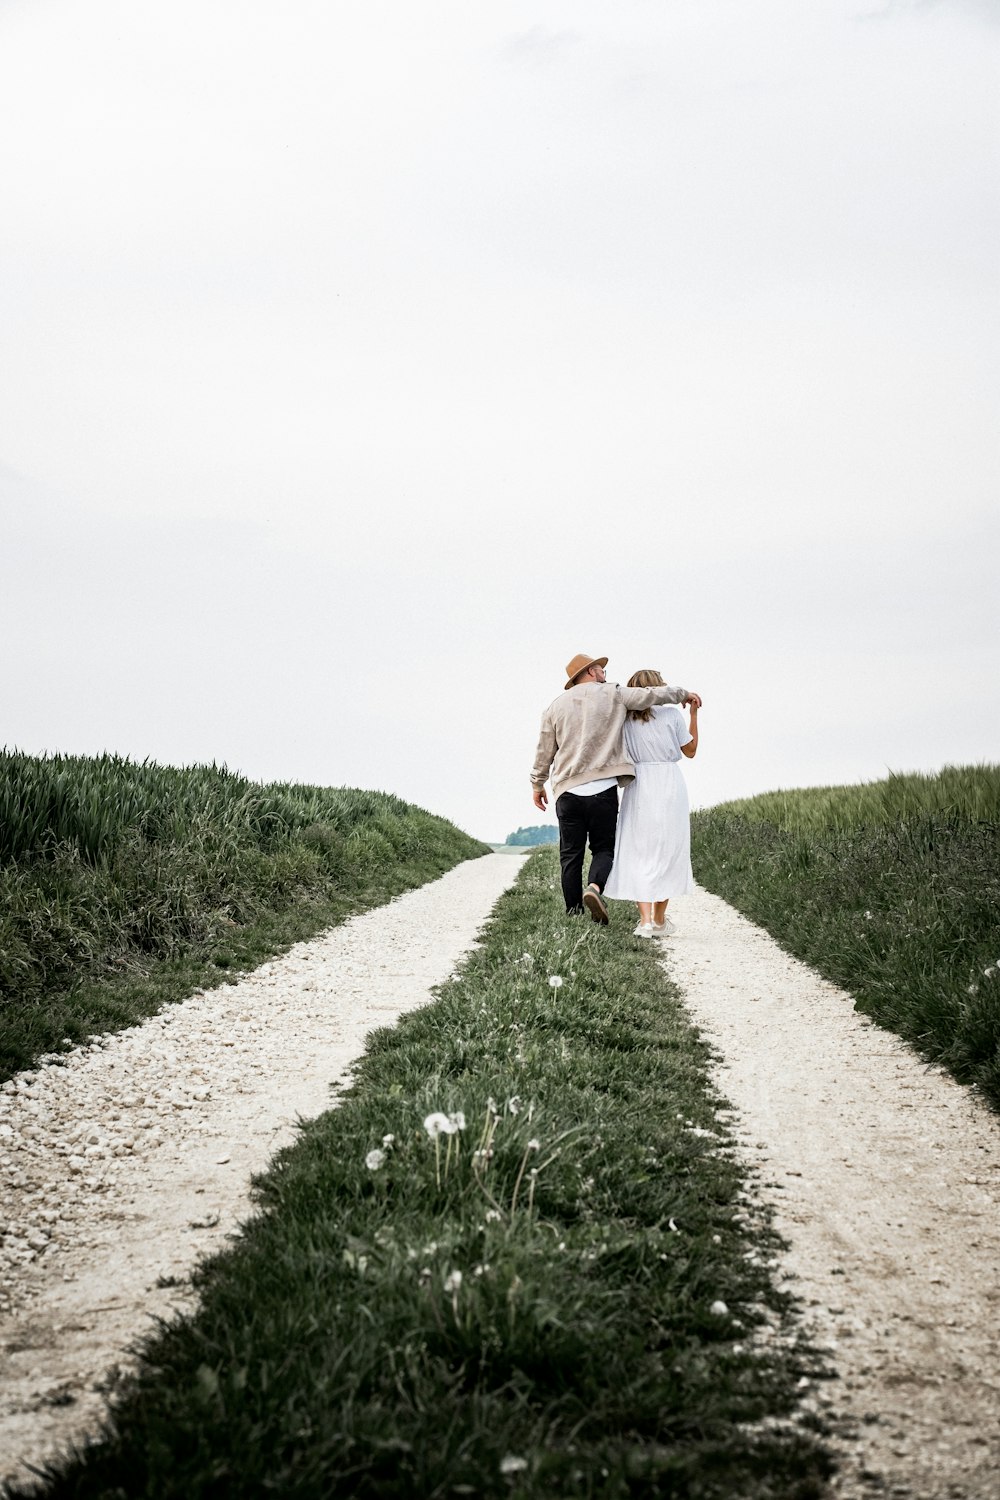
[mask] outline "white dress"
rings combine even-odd
[[[690,856],[690,813],[686,783],[680,766],[681,748],[692,740],[683,714],[676,706],[654,706],[649,722],[627,719],[623,730],[626,755],[635,766],[635,780],[626,786],[621,799],[612,872],[603,893],[606,898],[646,902],[665,901],[694,890]]]

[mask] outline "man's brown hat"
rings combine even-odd
[[[608,661],[608,657],[592,658],[585,654],[578,654],[568,663],[566,670],[568,679],[563,690],[568,689],[574,685],[574,679],[591,666],[598,665],[605,667]]]

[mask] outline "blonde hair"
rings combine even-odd
[[[629,678],[627,686],[643,688],[666,686],[665,681],[661,674],[655,669],[640,669]],[[641,710],[629,710],[627,718],[647,723],[652,717],[653,711],[651,707]]]

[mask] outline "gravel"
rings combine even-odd
[[[666,945],[665,963],[704,1032],[718,1048],[717,1084],[739,1113],[744,1151],[791,1247],[781,1265],[838,1374],[805,1394],[819,1420],[832,1423],[841,1469],[829,1492],[839,1497],[903,1496],[926,1500],[997,1500],[1000,1484],[1000,1120],[972,1092],[923,1062],[901,1041],[855,1011],[852,997],[824,980],[718,898],[700,890],[677,904],[678,933]]]
[[[370,1031],[429,1001],[431,989],[454,971],[502,891],[516,879],[522,859],[495,854],[465,863],[438,880],[339,926],[217,990],[199,992],[142,1024],[48,1059],[0,1087],[0,1476],[27,1478],[26,1462],[37,1463],[71,1441],[84,1441],[105,1411],[106,1397],[131,1361],[127,1351],[159,1318],[189,1303],[186,1281],[197,1258],[216,1249],[249,1213],[248,1182],[295,1133],[296,1123],[328,1109]]]

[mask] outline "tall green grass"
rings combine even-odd
[[[608,929],[564,917],[553,853],[536,854],[498,905],[480,946],[433,1004],[374,1034],[341,1107],[314,1120],[256,1183],[261,1212],[196,1277],[201,1304],[149,1342],[139,1374],[122,1391],[102,1440],[54,1467],[44,1491],[49,1500],[258,1500],[377,1500],[472,1496],[542,1500],[669,1496],[679,1500],[815,1500],[830,1464],[798,1403],[818,1361],[786,1321],[787,1299],[772,1281],[773,1234],[745,1188],[718,1098],[707,1078],[708,1055],[654,953],[619,924]]]
[[[768,823],[785,832],[812,833],[849,832],[864,827],[893,827],[917,823],[951,823],[961,827],[983,822],[995,826],[1000,818],[1000,764],[969,767],[946,767],[937,774],[890,774],[885,780],[855,785],[772,791],[749,799],[732,801],[709,810],[706,815],[744,816],[750,823]]]
[[[0,753],[0,1079],[29,1064],[40,1054],[131,1022],[197,986],[211,984],[342,917],[431,879],[459,861],[487,850],[449,823],[384,792],[255,783],[217,766],[179,769],[114,757],[33,757],[5,750]]]
[[[697,879],[771,932],[789,950],[856,996],[860,1008],[911,1042],[926,1057],[946,1065],[960,1081],[976,1084],[1000,1108],[1000,766],[947,767],[938,775],[897,775],[866,785],[775,792],[702,811],[693,817],[693,857]]]

